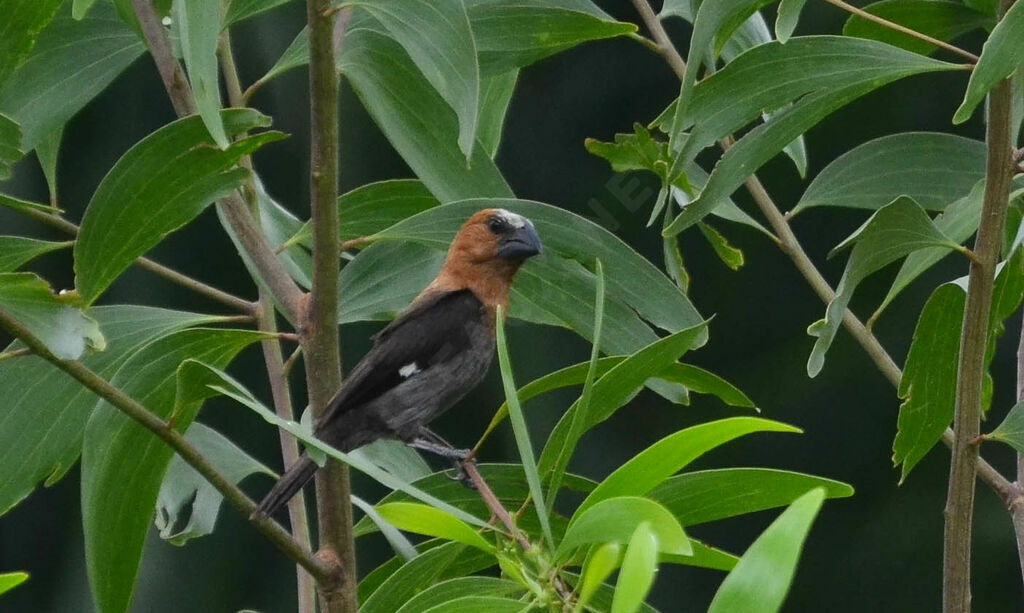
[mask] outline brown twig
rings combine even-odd
[[[1011,125],[1013,103],[1011,82],[1007,79],[993,88],[988,97],[987,156],[987,172],[983,205],[974,250],[978,260],[971,263],[960,343],[951,467],[945,514],[943,609],[946,613],[970,611],[970,577],[971,543],[978,446],[971,443],[979,436],[983,397],[983,381],[986,370],[986,352],[989,332],[996,266],[999,260],[1011,181],[1013,174],[1006,162],[1012,156]]]
[[[21,348],[8,351],[0,352],[0,361],[13,358],[26,356],[32,354],[31,350],[27,348]]]
[[[787,220],[755,174],[751,174],[745,184],[748,192],[768,221],[778,239],[777,245],[790,259],[815,293],[827,304],[835,297],[834,291],[812,262],[793,232]],[[898,388],[902,372],[878,340],[848,308],[843,315],[843,325],[867,353],[879,370],[893,386]],[[1013,484],[983,459],[979,457],[977,463],[977,475],[1008,505],[1018,494]],[[673,45],[664,49],[664,57],[679,79],[685,78],[685,62]],[[664,28],[658,19],[644,19],[645,23],[652,33],[659,30],[664,34]],[[952,446],[953,432],[948,427],[941,438],[947,446]],[[730,141],[726,138],[719,142],[723,149],[728,149]],[[647,4],[647,0],[633,0],[634,4]]]
[[[289,533],[274,521],[264,516],[255,516],[256,504],[243,493],[239,488],[216,469],[211,462],[186,440],[184,436],[151,411],[76,360],[62,360],[56,357],[41,340],[19,321],[0,308],[0,327],[22,342],[36,355],[46,360],[75,379],[98,396],[108,402],[160,438],[201,475],[233,506],[286,555],[307,570],[320,581],[329,582],[337,570],[324,563],[294,540]]]

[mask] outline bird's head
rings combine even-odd
[[[475,213],[464,223],[456,235],[450,247],[442,270],[435,284],[446,288],[470,288],[486,303],[506,304],[508,287],[519,268],[525,260],[542,252],[541,241],[532,222],[523,216],[498,208],[488,208]]]

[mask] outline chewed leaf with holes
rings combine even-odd
[[[87,350],[101,351],[106,347],[106,342],[96,322],[76,308],[67,304],[56,295],[44,280],[31,273],[1,273],[0,278],[0,308],[16,318],[44,343],[50,351],[60,359],[77,359]]]

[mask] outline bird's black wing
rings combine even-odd
[[[375,345],[351,372],[331,402],[320,423],[326,424],[340,414],[373,400],[401,383],[411,375],[460,351],[468,349],[470,342],[468,326],[480,325],[483,317],[483,304],[469,289],[450,292],[443,292],[414,306],[403,313],[377,335]]]

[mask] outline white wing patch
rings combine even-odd
[[[416,362],[412,362],[407,364],[399,369],[399,374],[403,379],[407,379],[412,376],[422,371]]]

